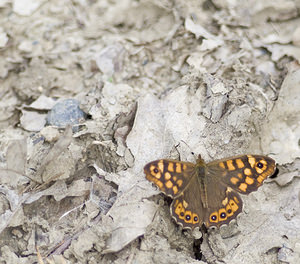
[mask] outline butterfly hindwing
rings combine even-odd
[[[210,207],[208,208],[207,213],[205,219],[205,223],[206,227],[214,226],[216,227],[220,227],[220,226],[225,224],[229,224],[230,221],[236,218],[238,214],[242,212],[243,204],[242,200],[239,194],[233,190],[229,187],[225,190],[224,189],[224,194],[217,204],[215,203],[209,203]]]
[[[182,194],[174,199],[172,203],[170,208],[171,214],[177,223],[185,228],[189,228],[194,229],[194,228],[202,225],[206,211],[203,207],[201,199],[199,199],[199,191],[200,191],[198,182],[197,177],[193,177],[190,182],[186,189],[182,193]]]

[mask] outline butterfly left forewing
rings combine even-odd
[[[159,189],[167,195],[173,198],[179,196],[189,183],[194,173],[195,167],[194,163],[186,162],[182,162],[177,160],[165,159],[161,159],[159,160],[153,161],[145,165],[144,170],[147,179],[157,185]]]
[[[271,158],[266,156],[258,155],[242,155],[214,161],[207,164],[207,169],[208,177],[218,177],[220,182],[224,185],[230,187],[234,190],[240,193],[244,194],[248,194],[258,189],[266,178],[274,174],[276,167],[275,161]]]

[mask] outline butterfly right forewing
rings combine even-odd
[[[257,155],[242,155],[240,156],[236,156],[211,162],[206,165],[206,174],[208,181],[207,187],[209,191],[208,200],[209,207],[208,214],[205,218],[205,224],[207,227],[212,226],[218,227],[224,224],[228,224],[231,220],[235,219],[242,210],[243,203],[238,193],[248,194],[258,189],[266,178],[274,173],[275,169],[275,161],[267,156]]]
[[[207,164],[208,170],[208,174],[213,176],[217,176],[222,183],[230,187],[236,191],[243,194],[248,194],[252,192],[257,190],[262,184],[265,179],[270,176],[275,172],[276,166],[275,161],[271,158],[266,156],[260,155],[242,155],[214,161]]]

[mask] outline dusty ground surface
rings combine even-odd
[[[299,263],[300,253],[299,171],[300,167],[300,27],[300,1],[229,1],[169,1],[125,0],[119,1],[75,0],[71,1],[17,0],[0,0],[0,223],[0,263],[104,263]],[[278,177],[269,180],[256,192],[243,198],[244,210],[230,225],[203,233],[183,230],[170,218],[169,207],[170,201],[145,179],[142,167],[148,162],[161,157],[195,161],[193,153],[201,155],[207,161],[238,154],[253,153],[269,155],[276,160],[279,170]],[[60,129],[46,124],[47,114],[56,102],[70,98],[76,99],[86,114],[75,129]]]

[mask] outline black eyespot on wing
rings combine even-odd
[[[260,162],[258,162],[257,165],[258,168],[262,169],[264,165]]]
[[[194,222],[197,222],[198,221],[198,217],[196,216],[194,216]]]
[[[154,168],[153,172],[156,174],[160,171],[156,168]]]
[[[217,218],[214,214],[212,217],[211,215],[211,220],[214,221],[216,221]]]
[[[181,211],[180,216],[183,217],[184,215],[183,211],[182,213]]]
[[[226,218],[226,212],[225,214],[224,212],[220,214],[221,219],[222,218]]]
[[[186,215],[186,219],[188,222],[191,218],[190,215]]]

